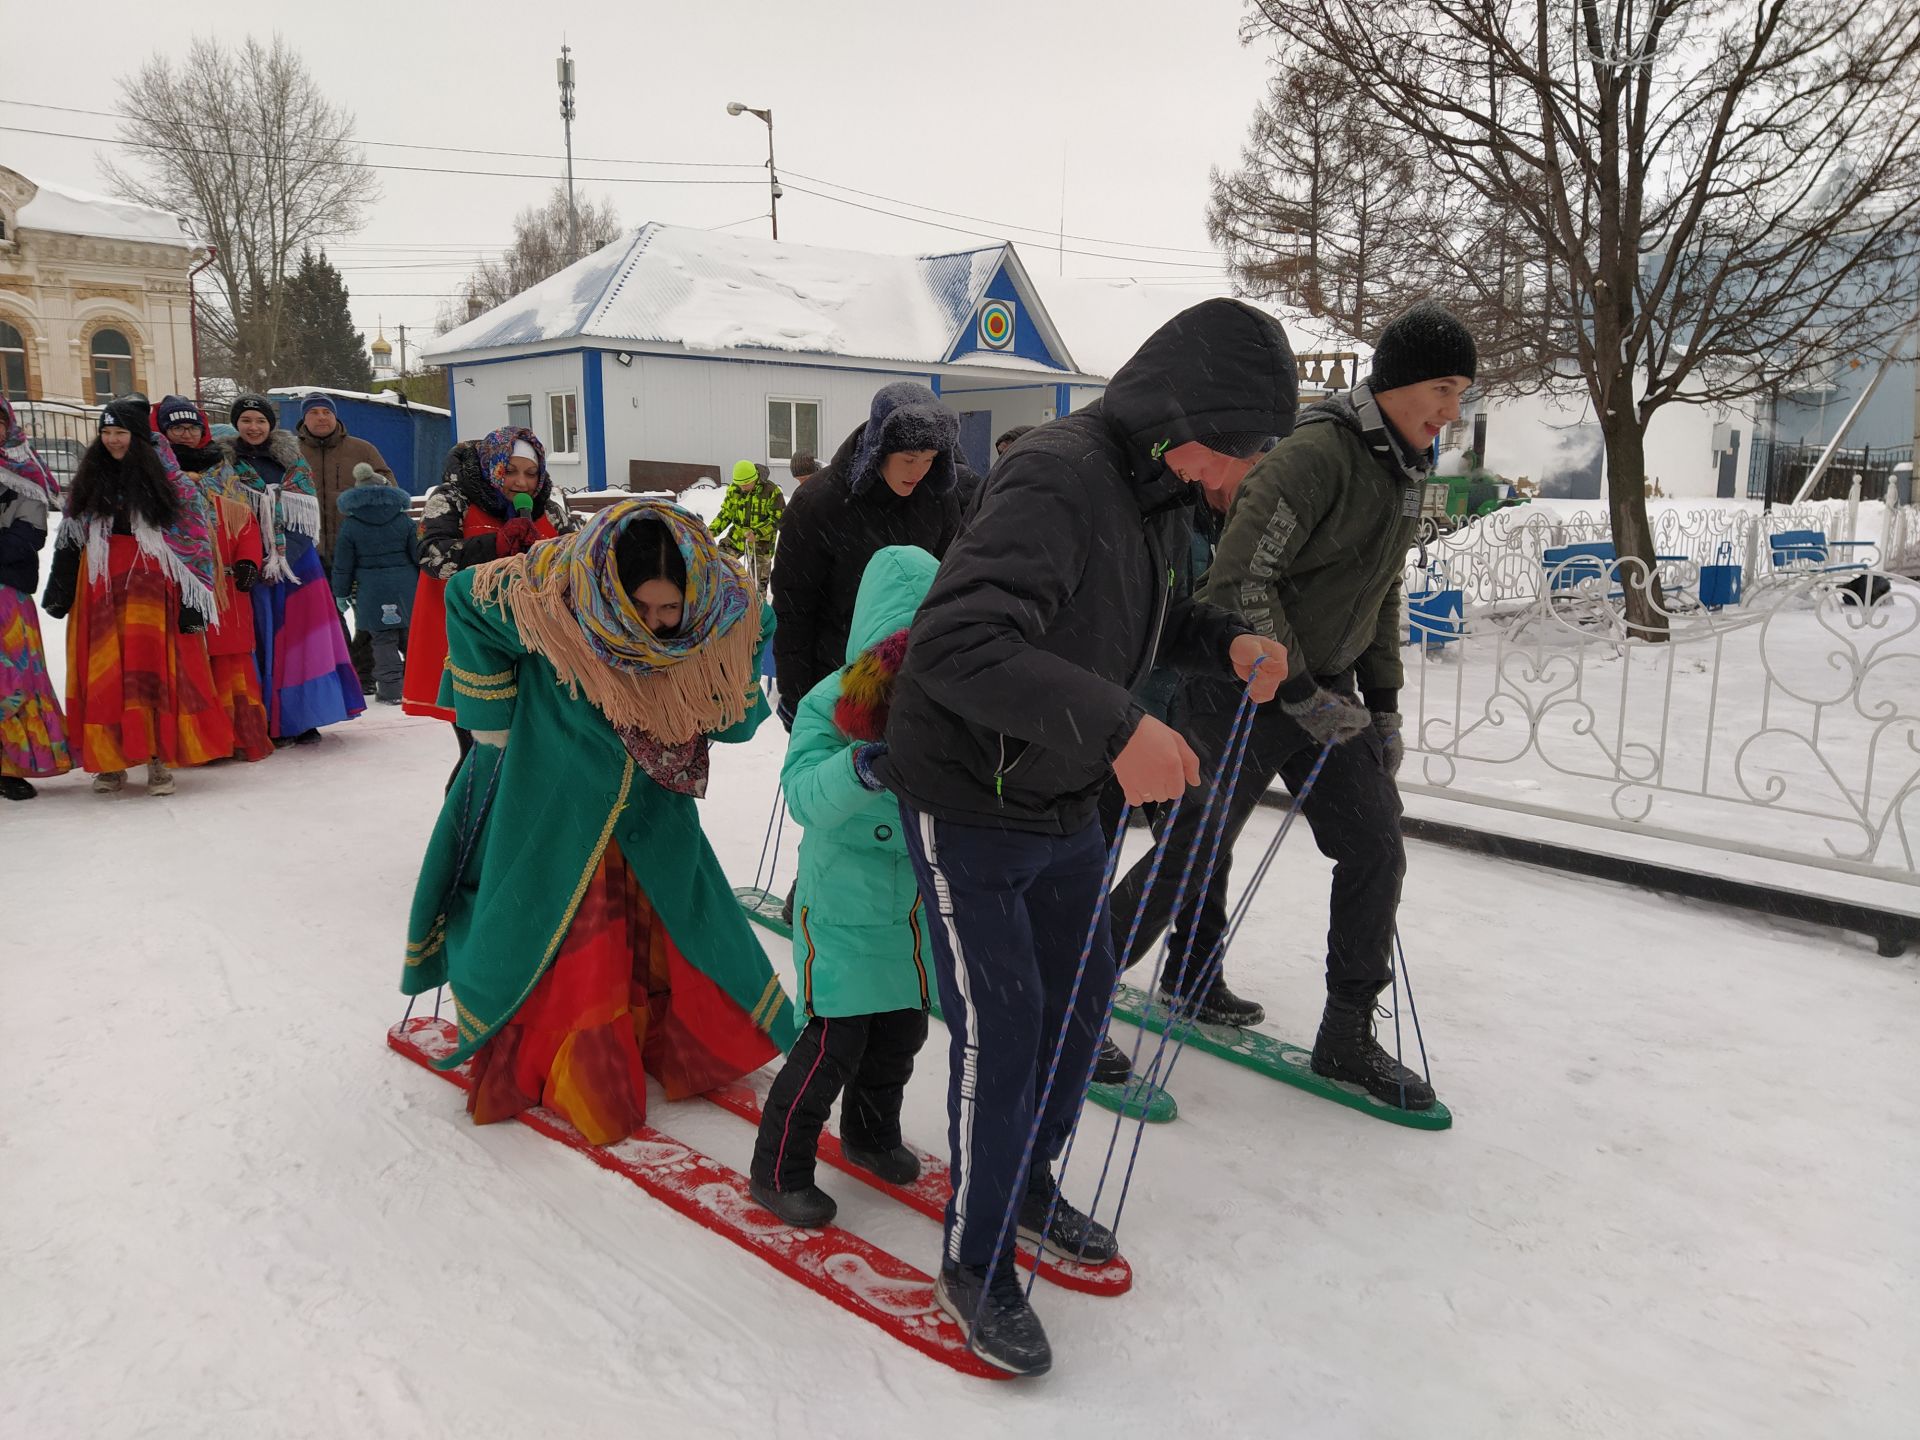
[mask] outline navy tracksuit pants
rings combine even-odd
[[[1022,1186],[1021,1163],[1093,910],[1101,900],[1108,845],[1097,819],[1072,836],[1049,836],[937,820],[902,804],[903,829],[922,895],[929,905],[938,993],[950,1035],[949,1132],[953,1190],[946,1217],[945,1259],[949,1264],[988,1265],[1017,1187]],[[1110,927],[1102,915],[1032,1157],[1036,1176],[1057,1157],[1071,1128],[1116,974]],[[1010,1224],[1002,1260],[1011,1255],[1013,1230]]]

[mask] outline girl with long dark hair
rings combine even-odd
[[[121,790],[129,766],[146,763],[149,794],[170,795],[176,787],[171,767],[199,765],[233,752],[232,725],[216,699],[203,632],[215,610],[215,549],[199,491],[178,470],[170,449],[150,431],[148,403],[138,396],[115,400],[102,411],[100,432],[75,469],[42,607],[55,618],[68,618],[67,716],[97,793]]]

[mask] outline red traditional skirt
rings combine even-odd
[[[403,713],[430,716],[452,722],[456,719],[454,711],[439,704],[440,687],[449,653],[444,594],[447,581],[422,570],[417,582],[408,634],[402,688]],[[469,505],[463,520],[463,538],[498,532],[506,524],[475,505]],[[551,538],[557,533],[549,517],[543,514],[534,522],[535,539]]]
[[[497,1122],[538,1104],[563,1116],[593,1144],[615,1144],[645,1124],[647,1074],[659,1080],[669,1100],[696,1095],[746,1075],[779,1053],[741,1006],[683,956],[614,843],[608,847],[555,959],[515,1014],[475,1055],[467,1107],[477,1123]]]
[[[84,563],[68,628],[67,718],[70,737],[79,740],[83,768],[90,773],[118,771],[156,759],[173,766],[193,766],[234,753],[232,723],[217,698],[203,636],[179,633],[179,592],[162,571],[141,553],[133,537],[116,536],[111,539],[106,584],[97,584]]]

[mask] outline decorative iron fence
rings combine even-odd
[[[1589,574],[1549,587],[1529,604],[1475,617],[1462,635],[1428,633],[1410,652],[1403,702],[1408,752],[1402,789],[1919,885],[1914,829],[1920,821],[1920,584],[1867,571],[1848,574],[1782,572],[1738,609],[1670,614],[1671,642],[1651,644],[1627,638],[1620,616],[1623,583],[1645,585],[1645,575]],[[1889,514],[1890,543],[1910,554],[1920,532],[1911,506]]]
[[[1826,449],[1823,445],[1784,444],[1762,437],[1755,437],[1749,455],[1748,497],[1782,504],[1791,503]],[[1897,465],[1913,461],[1912,445],[1892,448],[1851,447],[1839,449],[1809,499],[1816,500],[1846,499],[1854,477],[1859,475],[1864,493],[1881,494]]]

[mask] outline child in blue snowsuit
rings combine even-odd
[[[381,704],[400,704],[404,657],[419,566],[418,530],[407,513],[409,496],[364,463],[355,467],[356,484],[338,497],[336,504],[343,517],[335,547],[332,580],[337,603],[343,614],[352,603],[358,628],[372,635],[376,697]]]

